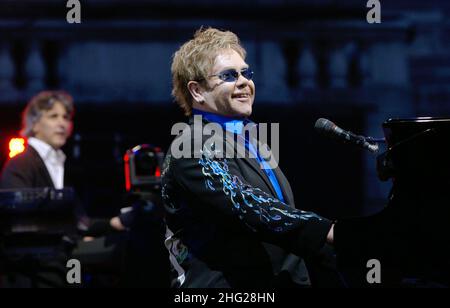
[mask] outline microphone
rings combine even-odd
[[[372,143],[368,142],[369,138],[363,137],[365,136],[356,135],[351,132],[343,130],[332,122],[323,118],[321,118],[316,121],[315,125],[315,129],[322,135],[341,141],[348,144],[353,144],[361,147],[368,150],[372,153],[377,153],[379,149],[378,143]]]

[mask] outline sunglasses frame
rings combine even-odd
[[[221,80],[225,82],[236,82],[241,74],[245,79],[250,80],[252,80],[254,73],[250,68],[245,68],[240,71],[238,71],[234,69],[228,69],[221,72],[220,73],[208,76],[209,77],[217,77]],[[223,75],[230,73],[231,73],[230,77],[228,78],[227,78]]]

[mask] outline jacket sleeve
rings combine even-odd
[[[315,254],[325,243],[326,237],[331,226],[330,221],[314,213],[298,210],[287,205],[258,188],[248,184],[243,177],[234,159],[220,159],[204,153],[201,158],[192,158],[172,159],[170,168],[182,190],[188,193],[201,204],[220,212],[221,216],[225,219],[237,219],[264,241],[270,242],[300,256],[307,256]]]
[[[19,160],[14,160],[14,159],[7,162],[4,167],[0,175],[0,188],[25,188],[32,187],[32,181],[30,172],[27,172],[23,167],[21,168]]]

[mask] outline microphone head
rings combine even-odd
[[[335,130],[336,126],[334,123],[328,120],[323,118],[320,118],[316,121],[315,126],[316,131],[322,134],[327,135],[333,134]]]
[[[319,118],[315,124],[315,128],[318,133],[327,137],[338,140],[342,142],[356,145],[366,149],[373,153],[377,153],[379,149],[378,144],[374,143],[369,143],[365,137],[355,135],[351,132],[345,131],[337,126],[332,122],[328,120],[323,118]]]

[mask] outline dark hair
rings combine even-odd
[[[74,113],[73,99],[71,95],[64,91],[42,91],[30,99],[22,115],[22,124],[21,135],[25,137],[32,137],[34,133],[33,132],[33,128],[34,124],[38,122],[43,112],[52,109],[55,103],[61,103],[69,114],[71,119],[73,117]]]

